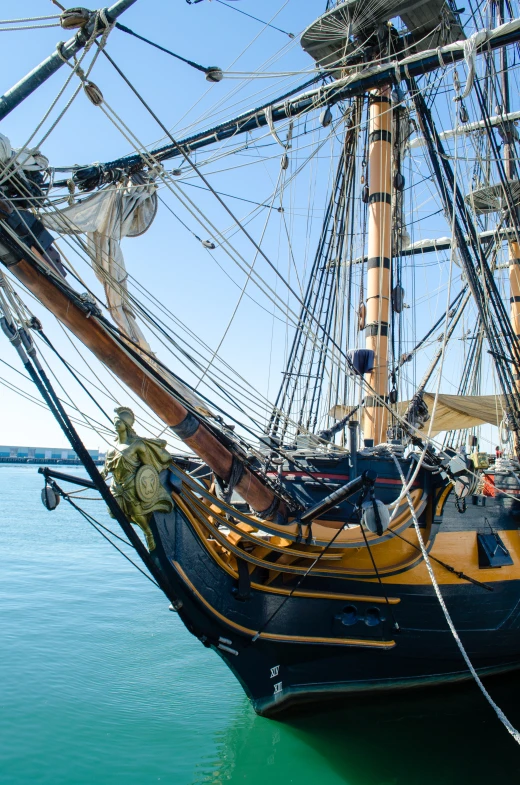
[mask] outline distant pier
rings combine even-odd
[[[81,466],[81,462],[74,450],[70,448],[55,448],[0,445],[0,464],[32,464],[51,465],[55,464],[72,466],[76,465]],[[105,453],[98,450],[88,450],[89,454],[97,465],[101,465],[104,463]]]

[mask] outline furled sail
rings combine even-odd
[[[45,170],[49,165],[49,160],[36,148],[12,148],[11,143],[8,137],[0,133],[0,165],[7,166],[14,163],[22,174],[26,171],[36,172]]]
[[[135,184],[130,180],[125,183],[113,185],[67,208],[40,216],[47,228],[61,234],[87,234],[89,250],[96,276],[104,286],[109,312],[116,323],[125,334],[147,352],[151,352],[150,347],[138,325],[129,301],[127,283],[128,276],[120,243],[124,237],[138,236],[146,231],[153,221],[157,210],[156,186],[152,183]]]
[[[490,424],[498,427],[503,419],[505,414],[503,395],[459,395],[439,394],[431,431],[431,437],[444,431],[469,429],[484,424]],[[352,405],[335,405],[328,414],[338,420],[349,414],[356,408]],[[422,397],[432,415],[435,398],[435,393],[424,392]],[[410,401],[402,401],[397,404],[396,408],[399,415],[404,416],[410,404]],[[430,425],[430,419],[424,426],[424,430],[428,432]]]
[[[456,430],[462,430],[478,426],[486,423],[499,427],[505,413],[503,397],[499,395],[459,395],[439,394],[431,431],[432,437],[443,431]],[[431,416],[435,399],[435,393],[424,392],[422,397],[428,408]],[[405,401],[398,404],[397,409],[400,415],[405,413],[411,401]],[[424,426],[425,432],[430,428],[430,420]]]
[[[157,210],[156,185],[138,175],[134,175],[124,182],[112,185],[79,202],[61,210],[41,215],[41,219],[47,228],[60,234],[87,234],[88,246],[95,274],[104,287],[109,313],[122,332],[148,355],[154,355],[138,324],[129,300],[127,281],[128,275],[120,242],[125,237],[136,237],[146,232],[154,220]],[[211,416],[211,412],[205,403],[178,379],[157,365],[158,370],[175,390],[201,414]]]

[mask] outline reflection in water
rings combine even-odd
[[[247,702],[241,702],[228,729],[216,732],[217,759],[201,761],[195,783],[249,783],[253,785],[274,785],[278,783],[372,785],[485,785],[520,782],[520,749],[489,707],[474,683],[377,697],[358,697],[315,709],[298,710],[281,721],[269,720],[255,716]],[[515,726],[520,727],[520,673],[486,680],[493,697]]]

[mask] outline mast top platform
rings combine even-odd
[[[403,43],[396,49],[407,47],[407,54],[443,46],[465,37],[461,26],[444,0],[370,0],[345,0],[314,21],[301,35],[301,47],[323,68],[337,67],[332,72],[339,77],[342,68],[354,53],[365,47],[375,43],[374,37],[378,37],[381,45],[385,45],[385,25],[398,16],[408,29],[398,36]]]
[[[507,211],[511,201],[516,208],[520,203],[520,181],[517,179],[508,180],[509,200],[502,183],[487,185],[472,190],[465,198],[466,203],[472,208],[477,215],[487,214],[489,213]]]

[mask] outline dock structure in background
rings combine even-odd
[[[74,450],[69,447],[35,447],[4,445],[0,445],[0,463],[41,463],[50,464],[56,463],[65,464],[80,464],[80,461]],[[89,454],[97,464],[102,464],[106,455],[98,449],[93,450],[89,450]]]

